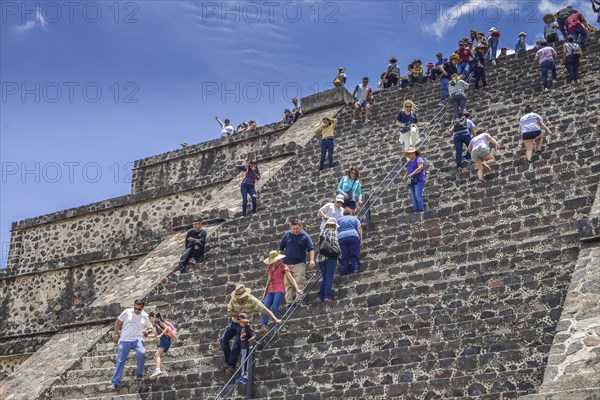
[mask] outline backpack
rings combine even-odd
[[[577,43],[567,43],[567,47],[570,48],[571,51],[570,52],[572,57],[576,59],[581,57],[582,53],[581,48]]]
[[[468,130],[468,126],[467,119],[463,119],[456,122],[455,123],[453,129],[454,133],[461,132],[467,130]]]
[[[331,258],[336,258],[336,259],[340,256],[339,252],[336,252],[330,241],[323,236],[320,237],[319,246],[319,254],[326,257]]]
[[[157,325],[161,331],[165,333],[165,335],[172,339],[174,338],[177,339],[177,330],[173,324],[171,322],[167,321],[161,321],[164,325],[166,327],[164,330],[159,326],[161,325]]]

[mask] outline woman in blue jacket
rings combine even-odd
[[[359,181],[359,172],[356,167],[352,166],[349,170],[347,176],[344,176],[340,181],[337,189],[337,193],[343,195],[345,200],[344,199],[343,208],[348,207],[355,211],[357,203],[360,207],[362,204],[362,194],[361,185]]]

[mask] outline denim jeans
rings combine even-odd
[[[454,93],[451,97],[451,103],[453,104],[454,110],[454,117],[455,119],[460,118],[461,115],[466,111],[466,107],[467,99],[465,94],[461,92],[457,93]]]
[[[199,259],[203,256],[205,251],[203,246],[198,245],[194,242],[190,242],[182,254],[178,265],[176,269],[183,273],[185,272],[185,267],[189,262],[191,258]]]
[[[317,297],[321,299],[327,298],[332,299],[332,290],[333,282],[335,271],[337,264],[337,259],[329,258],[319,263],[319,267],[322,274],[322,279],[320,289],[317,295]]]
[[[424,191],[425,181],[419,181],[415,184],[409,185],[409,188],[413,205],[413,212],[423,212],[424,210],[423,189]]]
[[[247,195],[250,194],[252,202],[253,213],[256,213],[257,209],[257,201],[255,187],[253,184],[242,183],[241,187],[242,201],[242,205],[243,215],[246,216],[247,214]]]
[[[285,297],[285,293],[279,292],[267,292],[264,301],[264,306],[268,309],[272,311],[275,317],[279,318],[280,314],[279,309],[281,304]],[[262,318],[262,326],[268,326],[269,316],[265,313],[263,313]]]
[[[470,70],[470,62],[460,62],[457,66],[457,74],[459,75],[463,75],[465,78],[468,77]]]
[[[230,322],[226,328],[221,338],[221,347],[224,354],[225,362],[232,367],[235,368],[240,352],[240,336],[242,329],[241,325],[236,323]],[[234,342],[233,349],[231,349],[230,344],[230,340],[234,337]]]
[[[548,60],[543,62],[540,65],[540,69],[542,76],[543,84],[544,88],[548,88],[548,70],[551,70],[553,78],[555,81],[557,78],[556,66],[553,60]]]
[[[499,39],[495,37],[490,37],[488,41],[488,43],[490,47],[490,49],[488,53],[488,60],[492,59],[490,60],[496,61],[496,57],[498,45],[499,43]]]
[[[135,341],[119,342],[118,345],[118,351],[116,361],[116,370],[112,379],[112,385],[121,386],[121,380],[127,358],[130,351],[134,350],[136,354],[136,376],[143,376],[146,357],[146,353],[143,340],[141,339]]]
[[[339,243],[342,255],[342,261],[341,259],[342,267],[342,275],[347,275],[349,272],[349,267],[351,263],[353,272],[359,272],[360,243],[360,238],[353,236],[339,239]]]
[[[581,45],[585,44],[588,35],[584,27],[580,26],[574,30],[569,33],[569,35],[573,36],[575,42],[580,44]]]
[[[580,76],[579,72],[580,62],[580,58],[575,58],[569,55],[570,56],[566,56],[565,61],[565,66],[569,74],[569,79],[572,81],[579,80]]]
[[[453,137],[454,141],[456,154],[455,153],[456,158],[456,162],[457,168],[462,168],[462,155],[463,145],[467,147],[471,141],[471,134],[467,131],[460,132],[455,133]],[[467,152],[464,158],[466,160],[470,160],[471,156],[469,152]]]
[[[319,170],[322,170],[324,165],[325,157],[326,153],[328,153],[328,156],[329,168],[333,168],[333,158],[334,144],[334,140],[333,138],[330,138],[326,139],[322,139],[321,142],[321,154],[319,166]]]
[[[385,85],[384,83],[384,88],[390,88],[390,87],[398,85],[399,78],[398,75],[392,74],[390,74],[387,78]]]
[[[440,81],[442,87],[442,91],[440,99],[440,101],[444,101],[448,95],[448,90],[450,79],[446,77],[442,77]]]

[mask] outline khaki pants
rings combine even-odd
[[[306,282],[306,265],[307,264],[303,263],[298,264],[288,265],[290,271],[297,283],[298,287],[302,290]],[[288,305],[292,303],[296,292],[294,287],[288,279],[286,275],[285,280],[286,293],[285,298],[286,302]]]

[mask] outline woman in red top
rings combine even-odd
[[[286,257],[275,250],[269,252],[269,257],[263,261],[267,266],[267,272],[268,278],[266,287],[262,297],[265,307],[272,311],[278,320],[280,316],[279,307],[282,301],[285,297],[285,285],[284,280],[286,277],[295,289],[298,296],[303,294],[287,265],[283,264],[282,259]],[[269,316],[263,313],[262,322],[262,326],[259,332],[263,334],[267,332]]]

